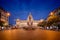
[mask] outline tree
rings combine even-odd
[[[58,22],[59,21],[59,17],[57,15],[53,15],[49,17],[48,17],[47,21],[47,25],[49,25],[49,26],[53,24],[54,23]]]
[[[3,24],[6,22],[0,21],[0,25],[1,27],[5,25]]]
[[[44,21],[38,23],[37,25],[40,26],[45,27],[46,23],[45,19]]]

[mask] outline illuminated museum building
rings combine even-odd
[[[19,27],[26,26],[37,26],[37,24],[41,21],[39,20],[34,20],[30,12],[27,19],[28,20],[23,20],[17,19],[16,22],[16,26],[21,26]]]

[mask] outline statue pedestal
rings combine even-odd
[[[34,26],[33,25],[33,22],[29,21],[28,23],[27,21],[27,25],[30,27]]]

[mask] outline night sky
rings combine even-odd
[[[4,8],[6,11],[10,12],[11,15],[9,19],[10,19],[9,22],[10,20],[10,24],[15,24],[15,20],[18,18],[21,20],[26,20],[29,14],[29,12],[31,12],[34,19],[35,20],[46,19],[49,13],[55,9],[59,7],[60,7],[60,0],[0,0],[0,6]]]

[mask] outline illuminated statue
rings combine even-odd
[[[30,13],[27,20],[28,20],[27,24],[28,26],[32,26],[33,24],[33,19],[31,13]]]

